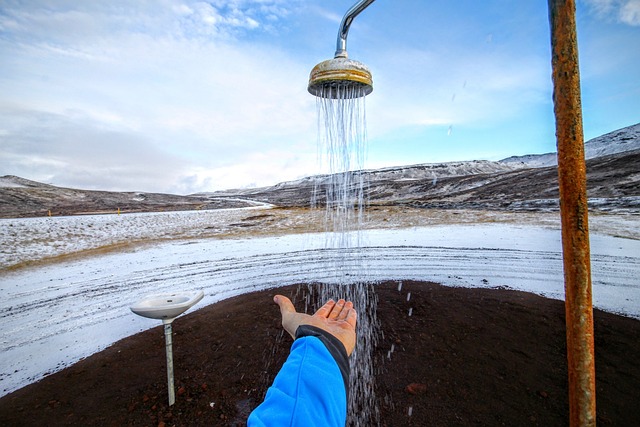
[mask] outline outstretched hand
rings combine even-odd
[[[290,299],[281,295],[274,296],[274,302],[279,305],[282,317],[282,324],[285,330],[295,339],[295,334],[298,327],[302,325],[310,325],[322,329],[331,334],[341,341],[349,356],[353,351],[355,346],[356,340],[355,328],[357,320],[357,314],[352,302],[341,299],[337,302],[330,300],[312,315],[297,312]]]

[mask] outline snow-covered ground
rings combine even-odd
[[[156,241],[153,245],[133,246],[124,251],[102,253],[98,256],[76,257],[13,270],[4,269],[0,278],[2,297],[0,304],[0,395],[6,394],[93,353],[120,339],[161,323],[134,315],[128,310],[131,304],[147,294],[202,289],[207,296],[193,310],[245,292],[301,282],[336,280],[332,267],[345,255],[336,250],[326,249],[328,236],[323,233],[278,234],[271,236],[232,238],[199,237],[193,232],[184,234],[181,240]],[[501,223],[450,224],[413,227],[372,228],[362,232],[356,256],[347,255],[346,262],[356,262],[364,280],[408,279],[429,280],[452,286],[483,287],[509,287],[563,300],[564,296],[560,231],[553,222],[530,225]],[[638,219],[607,217],[614,235],[591,233],[592,267],[594,306],[640,319],[640,240],[624,238],[628,225],[637,229]],[[6,245],[30,237],[15,233],[27,233],[45,225],[69,231],[58,235],[60,252],[80,250],[79,242],[112,239],[117,233],[97,224],[110,217],[71,217],[63,223],[37,219],[4,220],[0,224],[0,243],[11,256],[28,256],[6,250]],[[185,229],[205,217],[209,227],[216,227],[215,217],[183,213],[130,215],[125,219],[137,224],[141,237],[182,224]],[[238,210],[218,214],[231,216],[231,221],[270,212]],[[30,244],[31,250],[45,252],[55,240]],[[78,237],[76,228],[100,230]],[[203,225],[199,223],[193,230],[201,230]],[[180,328],[179,318],[173,327]]]
[[[94,215],[0,219],[0,268],[15,265],[22,262],[35,261],[95,249],[116,246],[120,249],[126,245],[171,239],[186,239],[228,232],[229,224],[240,222],[257,208],[245,208],[243,209],[226,209],[203,211],[161,212],[115,215]],[[266,209],[259,207],[260,213]]]
[[[94,215],[0,219],[0,270],[17,266],[49,259],[64,259],[73,254],[98,254],[115,251],[122,251],[139,246],[171,240],[184,240],[204,238],[240,238],[324,231],[324,210],[313,211],[306,209],[271,209],[268,205],[248,208],[169,212],[157,212],[116,215]],[[556,229],[560,228],[559,213],[418,209],[388,206],[368,211],[363,226],[368,229],[387,228],[402,228],[424,225],[495,223],[527,224]],[[604,215],[591,215],[589,221],[591,230],[596,233],[640,239],[640,217],[636,215]]]

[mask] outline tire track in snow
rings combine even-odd
[[[0,321],[3,325],[0,355],[0,384],[3,395],[106,347],[113,342],[159,323],[133,315],[128,307],[146,294],[175,292],[181,290],[204,289],[206,296],[200,307],[246,292],[301,282],[325,282],[366,280],[373,282],[391,279],[429,280],[453,286],[480,287],[507,287],[533,292],[555,298],[563,299],[562,255],[558,252],[540,249],[403,245],[372,245],[347,251],[314,247],[305,250],[285,251],[286,246],[303,247],[300,236],[286,238],[257,239],[231,242],[207,241],[188,244],[169,244],[132,253],[117,254],[10,274],[0,279],[0,288],[5,296],[0,305]],[[636,278],[640,273],[640,258],[595,253],[592,257],[595,305],[610,311],[623,312],[639,318],[640,298]],[[336,271],[338,265],[346,271],[359,273],[338,277]],[[621,299],[620,290],[631,293]]]

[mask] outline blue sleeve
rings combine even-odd
[[[306,427],[321,426],[337,426],[344,427],[346,420],[347,394],[344,367],[346,361],[346,377],[348,381],[348,360],[343,344],[336,345],[334,337],[317,328],[301,326],[297,332],[289,357],[274,380],[273,384],[267,392],[264,402],[251,413],[247,422],[248,427],[302,426]]]

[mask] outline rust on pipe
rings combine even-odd
[[[564,271],[567,348],[569,383],[570,426],[595,426],[596,418],[595,371],[593,322],[586,180],[578,58],[574,0],[548,0],[551,35],[553,79],[554,89],[553,94],[558,156],[558,166]]]

